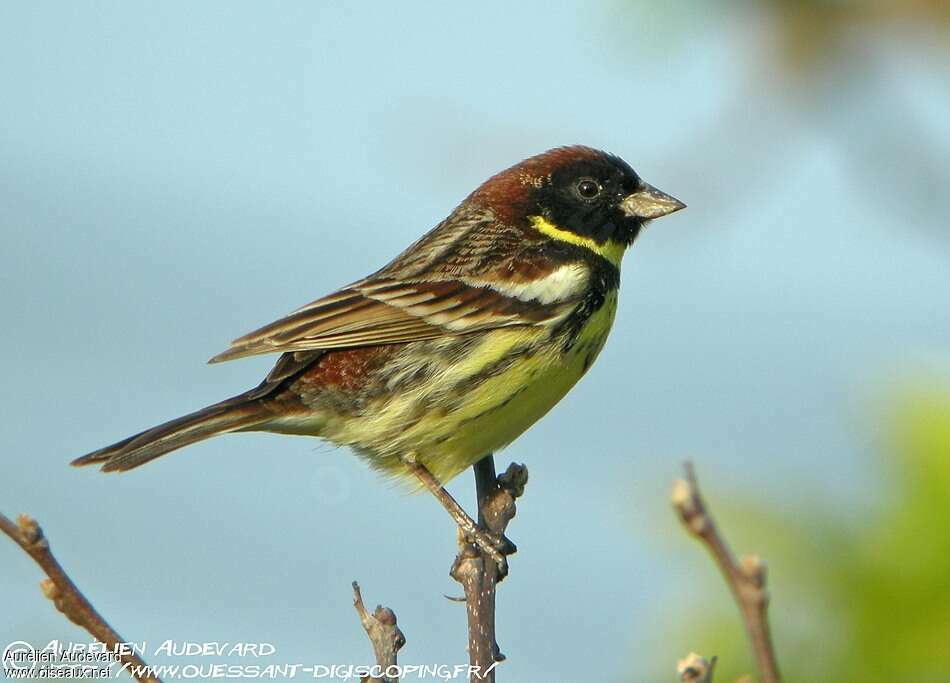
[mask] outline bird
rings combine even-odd
[[[644,182],[621,157],[577,144],[553,149],[520,162],[486,180],[431,230],[379,270],[239,338],[208,362],[215,363],[262,354],[281,354],[263,382],[248,391],[144,431],[75,459],[73,466],[99,465],[104,472],[127,471],[187,445],[230,432],[263,432],[320,437],[336,445],[348,446],[384,476],[418,478],[433,491],[485,456],[505,447],[547,413],[584,375],[603,348],[616,314],[622,257],[649,221],[683,209],[685,204]]]

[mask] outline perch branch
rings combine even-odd
[[[670,496],[673,505],[687,531],[706,546],[724,577],[741,612],[757,663],[759,673],[762,683],[779,683],[780,678],[767,618],[769,596],[766,587],[766,564],[756,555],[746,555],[736,560],[725,540],[720,534],[702,498],[695,473],[691,463],[685,463],[685,478],[674,480]]]
[[[505,659],[498,646],[495,633],[496,586],[503,577],[498,570],[495,558],[472,543],[470,538],[460,530],[458,537],[459,551],[449,574],[462,585],[465,595],[468,624],[468,647],[473,680],[495,683],[494,666]],[[474,465],[479,526],[500,540],[505,547],[502,553],[511,554],[517,550],[504,536],[505,529],[516,513],[515,500],[523,494],[528,475],[527,467],[512,463],[502,475],[496,476],[493,457],[489,455]]]
[[[712,683],[713,672],[716,661],[716,656],[709,660],[699,655],[691,652],[684,658],[677,662],[677,672],[680,683]]]
[[[35,520],[24,514],[18,516],[15,523],[0,513],[0,530],[8,536],[38,564],[47,577],[40,584],[43,594],[52,601],[55,607],[72,622],[86,630],[96,639],[118,655],[119,661],[128,667],[133,667],[143,673],[135,676],[136,680],[154,683],[161,683],[159,678],[144,673],[147,669],[146,663],[135,653],[122,646],[125,642],[94,608],[67,574],[51,552],[49,543],[39,525]],[[127,669],[128,673],[133,674],[133,669]]]
[[[398,627],[395,613],[389,608],[378,605],[372,614],[368,613],[363,602],[359,585],[355,580],[352,584],[354,599],[354,607],[359,615],[360,621],[373,647],[376,663],[380,676],[369,676],[362,679],[363,683],[394,683],[398,677],[389,677],[387,673],[389,669],[397,664],[397,653],[405,644],[405,637]]]

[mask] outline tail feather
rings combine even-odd
[[[130,470],[174,450],[220,434],[250,428],[267,420],[270,414],[260,399],[254,399],[242,394],[157,426],[80,457],[70,463],[74,466],[101,464],[101,470],[105,472]]]

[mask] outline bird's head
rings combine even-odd
[[[490,208],[504,220],[525,223],[549,238],[583,246],[618,264],[624,251],[634,240],[646,222],[684,208],[685,204],[642,181],[635,171],[619,157],[587,147],[574,146],[557,148],[525,160],[491,178],[473,193],[471,199]]]

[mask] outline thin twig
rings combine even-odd
[[[703,543],[712,555],[727,583],[741,612],[756,660],[762,683],[778,683],[780,678],[767,618],[769,596],[766,587],[766,564],[756,555],[745,555],[737,560],[718,530],[701,495],[696,476],[691,463],[684,463],[685,479],[675,479],[670,496],[673,505],[688,532]]]
[[[680,683],[712,683],[713,677],[713,673],[716,661],[715,656],[708,660],[700,655],[692,652],[677,662],[677,672]]]
[[[468,624],[469,656],[473,680],[495,683],[495,665],[505,659],[496,641],[495,626],[496,585],[504,577],[499,574],[496,561],[487,553],[477,548],[465,534],[460,532],[458,537],[460,549],[450,572],[451,576],[462,585],[465,594]],[[526,467],[512,463],[502,475],[496,477],[493,457],[489,455],[474,465],[477,498],[479,526],[500,540],[505,555],[516,551],[516,547],[504,538],[505,529],[516,513],[515,500],[523,494],[528,475]]]
[[[397,663],[397,652],[404,646],[406,641],[404,635],[398,627],[395,613],[389,608],[378,605],[372,614],[368,613],[364,605],[358,583],[354,581],[352,585],[354,597],[354,607],[359,615],[360,621],[373,647],[377,669],[381,675],[365,677],[361,680],[365,683],[394,683],[398,678],[398,673],[389,677],[390,667],[395,667]]]
[[[0,513],[0,530],[8,536],[36,562],[47,576],[40,584],[43,594],[52,601],[56,608],[72,622],[88,631],[94,638],[116,654],[119,661],[125,666],[127,671],[138,680],[153,683],[161,683],[159,678],[146,674],[147,664],[125,645],[126,641],[104,620],[65,572],[50,550],[49,543],[38,523],[26,514],[19,515],[15,523]]]

